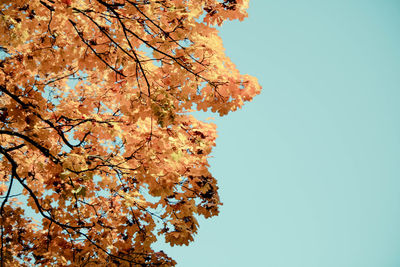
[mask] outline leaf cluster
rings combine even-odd
[[[207,110],[224,115],[239,108],[261,91],[255,77],[241,74],[226,55],[215,25],[221,25],[224,21],[245,18],[248,4],[246,0],[20,0],[0,0],[0,170],[0,211],[1,265],[86,266],[173,266],[176,262],[163,252],[155,252],[151,246],[161,235],[172,245],[187,245],[193,238],[198,228],[197,216],[211,217],[217,215],[220,202],[215,178],[209,172],[208,160],[216,138],[216,128],[214,124],[197,120],[190,113],[193,109]],[[42,219],[37,222],[28,215],[28,206]],[[17,203],[24,200],[26,204]]]

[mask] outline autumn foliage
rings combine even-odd
[[[189,113],[193,110],[207,110],[224,115],[241,107],[245,101],[249,101],[261,90],[256,79],[247,75],[241,75],[226,55],[216,27],[227,20],[246,18],[247,0],[0,0],[0,155],[0,194],[1,266],[171,266],[177,263],[161,251],[154,251],[151,245],[162,235],[170,245],[189,244],[198,228],[197,215],[208,217],[217,215],[220,203],[216,182],[208,170],[208,159],[216,137],[216,125],[196,119]]]

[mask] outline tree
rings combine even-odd
[[[246,18],[247,0],[0,0],[0,47],[2,51],[0,65],[0,195],[1,265],[86,266],[173,266],[176,262],[161,251],[155,252],[151,246],[161,235],[172,245],[186,245],[192,241],[198,227],[196,216],[201,215],[207,218],[218,214],[219,200],[216,181],[208,170],[208,159],[216,137],[216,125],[196,119],[189,113],[193,110],[208,110],[223,115],[240,107],[261,91],[255,78],[240,73],[226,55],[216,27],[227,20]]]

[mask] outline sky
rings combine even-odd
[[[187,247],[158,246],[178,261],[178,267],[228,267],[245,266],[291,267],[400,267],[400,33],[400,2],[396,0],[380,0],[290,1],[250,0],[249,18],[242,22],[229,22],[222,26],[221,33],[226,51],[241,72],[256,76],[263,88],[263,92],[241,110],[216,120],[219,135],[211,162],[211,172],[218,180],[223,205],[219,216],[208,220],[201,219],[199,232],[192,244]]]

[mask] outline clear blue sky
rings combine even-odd
[[[221,32],[228,54],[242,72],[257,76],[263,88],[262,94],[240,111],[218,119],[219,138],[211,162],[213,175],[218,178],[223,206],[219,217],[201,221],[200,230],[194,243],[187,247],[162,248],[177,260],[179,267],[265,266],[270,267],[400,267],[400,2],[395,0],[276,1],[251,0],[248,19],[243,22],[233,22],[223,25]]]

